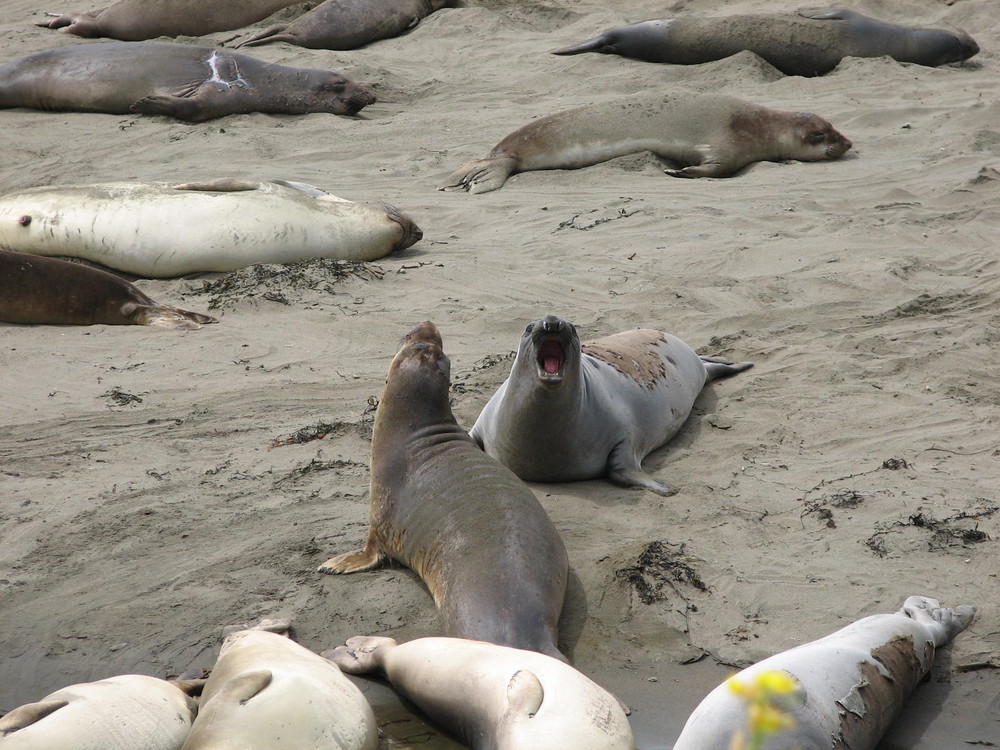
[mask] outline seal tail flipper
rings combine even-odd
[[[509,157],[498,157],[477,160],[467,163],[451,174],[437,189],[447,191],[460,191],[464,190],[474,194],[492,191],[501,187],[515,170],[516,166],[516,160]]]
[[[283,34],[288,25],[286,24],[272,27],[256,34],[235,46],[238,48],[249,46],[259,46],[279,41],[292,42],[291,37]]]
[[[350,674],[365,674],[375,671],[384,669],[385,657],[388,650],[397,646],[398,642],[389,637],[369,636],[357,636],[347,640],[345,645],[321,652],[321,656],[333,662],[344,672]]]
[[[719,358],[702,356],[701,359],[705,366],[707,374],[707,382],[734,375],[747,370],[755,366],[750,362],[741,362],[735,363]]]
[[[61,700],[55,700],[26,704],[16,708],[0,718],[0,738],[38,722],[55,711],[67,705],[69,701]]]
[[[926,626],[933,632],[935,648],[949,642],[971,624],[976,614],[976,609],[970,606],[962,605],[951,608],[941,606],[939,601],[927,597],[917,596],[911,596],[906,599],[900,612]]]
[[[550,54],[559,55],[574,55],[589,52],[598,52],[607,53],[606,46],[602,34],[589,40],[573,46],[554,51]]]
[[[137,306],[134,314],[137,324],[160,327],[191,330],[200,328],[204,324],[218,323],[217,319],[211,316],[163,305]]]

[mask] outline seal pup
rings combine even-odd
[[[256,34],[238,46],[256,46],[281,41],[307,48],[338,50],[355,49],[371,42],[396,36],[418,24],[421,19],[444,6],[449,0],[326,0],[320,5],[289,23],[275,26]]]
[[[352,116],[376,99],[371,90],[332,71],[285,67],[226,50],[165,42],[104,42],[66,46],[38,52],[0,66],[0,108],[24,107],[42,110],[164,115],[191,122],[200,122],[228,115],[253,112],[299,114],[318,112]]]
[[[256,263],[290,263],[318,257],[367,262],[413,245],[423,234],[410,218],[388,204],[372,205],[344,200],[301,182],[222,179],[205,182],[176,184],[135,182],[43,187],[0,196],[0,245],[31,254],[76,257],[143,277],[174,277],[197,272],[228,272]]]
[[[70,685],[46,696],[38,702],[22,705],[0,718],[0,745],[6,750],[55,750],[59,749],[86,750],[180,750],[198,711],[198,704],[177,684],[149,676],[132,674],[113,677],[93,682]]]
[[[287,637],[288,622],[266,620],[257,628],[236,631],[226,636],[218,659],[202,691],[199,713],[181,750],[273,750],[277,748],[308,748],[312,750],[376,750],[378,731],[372,709],[359,689],[347,679],[337,666]]]
[[[349,573],[375,568],[390,557],[410,567],[425,581],[441,614],[447,635],[537,651],[565,661],[557,646],[557,629],[568,576],[567,552],[553,524],[532,491],[504,466],[481,451],[455,420],[449,403],[450,367],[439,332],[432,322],[424,322],[410,332],[390,365],[384,391],[376,412],[371,454],[370,527],[365,547],[327,560],[318,570],[325,573]]]
[[[965,32],[911,27],[878,20],[850,10],[837,9],[822,11],[800,11],[795,14],[765,14],[653,20],[611,29],[583,43],[552,52],[557,55],[571,55],[588,52],[619,55],[651,62],[679,64],[698,64],[725,58],[745,50],[755,53],[786,75],[815,76],[829,72],[845,57],[875,57],[887,55],[899,61],[934,67],[967,59],[980,52],[978,44]]]
[[[634,750],[635,744],[629,722],[617,699],[571,666],[542,654],[476,641],[451,638],[421,638],[401,644],[388,637],[355,637],[333,650],[322,652],[348,674],[384,673],[397,691],[475,750]]]
[[[51,19],[35,23],[36,26],[53,29],[86,38],[107,37],[125,41],[139,41],[164,36],[199,36],[215,32],[237,29],[264,19],[279,10],[298,3],[302,0],[216,0],[209,2],[202,0],[121,0],[111,6],[88,13],[45,13]]]
[[[438,190],[484,193],[501,187],[512,173],[543,169],[577,169],[631,153],[650,151],[683,167],[664,171],[674,177],[727,177],[751,162],[791,160],[812,161],[840,158],[853,143],[834,129],[827,121],[814,114],[771,109],[724,95],[686,93],[642,95],[574,109],[537,119],[508,135],[485,158],[467,163],[451,174]]]
[[[865,617],[825,637],[769,657],[730,678],[747,685],[764,672],[776,671],[790,675],[801,688],[787,709],[794,721],[794,726],[774,734],[763,743],[763,750],[846,748],[853,750],[873,750],[901,709],[907,697],[930,670],[936,649],[952,640],[972,622],[976,609],[966,606],[943,608],[937,600],[916,596],[907,598],[899,612]],[[730,750],[733,738],[747,726],[747,705],[725,683],[711,692],[691,714],[674,746],[674,750]]]
[[[526,326],[509,376],[487,403],[469,433],[475,442],[524,480],[540,482],[567,482],[606,476],[619,485],[645,488],[662,495],[674,494],[671,487],[645,473],[640,466],[644,457],[678,433],[705,383],[752,368],[749,362],[735,364],[699,355],[679,338],[659,330],[636,329],[582,343],[573,324],[551,315]]]
[[[106,271],[58,259],[41,257],[0,249],[0,321],[19,324],[82,325],[106,324],[111,325],[144,325],[195,330],[204,324],[218,322],[214,317],[156,303],[131,283]]]

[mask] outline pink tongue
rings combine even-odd
[[[560,367],[560,362],[559,358],[553,357],[546,357],[544,360],[543,365],[545,372],[549,374],[558,374]]]

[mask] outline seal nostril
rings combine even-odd
[[[30,215],[23,215],[18,219],[18,223],[22,226],[26,227],[31,224],[32,218]]]

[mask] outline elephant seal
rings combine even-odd
[[[202,691],[199,713],[181,750],[212,750],[256,748],[308,748],[312,750],[376,750],[378,731],[372,709],[359,689],[348,680],[334,664],[281,634],[268,629],[239,630],[227,636],[221,648],[219,657]],[[263,628],[282,629],[265,621]]]
[[[449,638],[423,638],[400,644],[387,637],[354,637],[346,645],[322,653],[351,675],[383,671],[396,690],[474,750],[634,750],[635,744],[629,723],[617,699],[571,666],[542,654],[477,641]]]
[[[777,671],[791,676],[800,688],[783,709],[793,717],[795,725],[766,738],[761,750],[784,750],[788,748],[849,748],[853,750],[873,750],[902,707],[905,700],[931,668],[936,648],[946,644],[971,623],[976,613],[972,607],[943,608],[935,599],[916,596],[907,598],[900,612],[866,617],[828,636],[769,657],[730,678],[746,686],[765,673]],[[747,704],[725,683],[711,692],[691,714],[673,748],[677,750],[730,750],[734,737],[747,728]]]
[[[425,581],[444,620],[445,634],[540,652],[565,661],[557,646],[557,629],[568,576],[567,552],[553,524],[531,490],[499,462],[482,452],[455,420],[449,403],[450,367],[439,332],[432,322],[424,322],[408,334],[389,368],[385,389],[376,412],[371,453],[370,526],[366,547],[331,558],[318,568],[324,573],[348,573],[372,569],[390,557],[410,567]]]
[[[609,53],[656,63],[698,64],[721,59],[749,49],[786,75],[817,76],[832,70],[845,57],[875,57],[888,55],[899,61],[934,67],[967,59],[980,52],[978,44],[965,32],[903,26],[868,17],[854,11],[837,9],[825,11],[801,11],[796,14],[735,15],[710,18],[680,18],[649,21],[611,29],[581,44],[555,51],[555,55],[570,55],[588,52]]]
[[[226,50],[163,42],[107,42],[66,46],[38,52],[0,66],[0,108],[24,107],[42,110],[164,115],[187,121],[199,122],[234,114],[254,112],[297,114],[320,112],[351,116],[376,100],[371,90],[332,71],[285,67]]]
[[[102,270],[62,260],[0,250],[0,321],[9,323],[62,325],[71,324],[147,325],[172,328],[193,329],[218,320],[210,316],[156,303],[128,281]]]
[[[143,277],[174,277],[197,272],[228,272],[256,263],[289,263],[317,257],[372,261],[417,242],[423,234],[411,219],[387,204],[376,206],[344,200],[307,184],[285,181],[255,181],[224,179],[206,182],[177,184],[136,182],[44,187],[0,196],[0,245],[31,254],[77,257]]]
[[[817,114],[778,111],[727,96],[689,94],[643,95],[569,110],[535,120],[504,138],[484,159],[469,162],[451,174],[438,190],[480,193],[499,189],[513,173],[545,169],[577,169],[625,155],[646,150],[685,167],[664,170],[675,177],[726,177],[753,161],[794,159],[808,161],[840,158],[853,144]]]
[[[141,675],[123,675],[92,682],[72,685],[53,692],[38,702],[20,706],[0,718],[0,745],[6,750],[45,750],[63,748],[78,750],[180,750],[198,711],[198,704],[178,686],[162,679]]]
[[[752,368],[752,363],[730,363],[698,355],[679,338],[658,330],[637,329],[582,343],[573,324],[552,315],[526,326],[510,374],[483,409],[470,432],[471,438],[525,481],[558,482],[585,480],[606,475],[617,484],[645,488],[662,495],[673,494],[670,486],[644,473],[640,461],[680,430],[705,383]]]
[[[121,0],[113,5],[90,13],[45,13],[51,20],[35,22],[36,26],[53,29],[87,38],[106,37],[127,41],[139,41],[164,36],[199,36],[215,32],[237,29],[261,20],[277,11],[300,2],[302,0],[215,0],[209,3],[202,0]]]
[[[444,6],[449,0],[330,0],[326,0],[320,5],[289,23],[275,26],[256,34],[238,46],[256,46],[281,41],[307,48],[338,50],[355,49],[371,42],[396,36],[418,24],[421,19]]]

